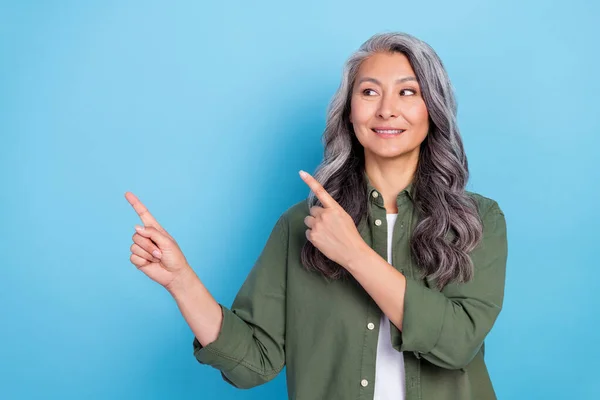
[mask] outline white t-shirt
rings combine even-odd
[[[405,371],[403,353],[396,350],[392,347],[391,340],[390,322],[387,316],[382,313],[378,340],[376,362],[376,371],[374,393],[374,400],[405,400]],[[387,225],[388,229],[387,236],[387,252],[388,262],[391,263],[392,243],[392,238],[393,228],[398,214],[387,214]]]

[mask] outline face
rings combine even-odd
[[[415,155],[418,160],[419,146],[426,137],[429,127],[428,112],[413,70],[406,56],[400,52],[393,53],[377,53],[364,60],[360,67],[352,90],[350,120],[358,140],[365,149],[365,159],[380,158],[395,158]],[[401,129],[406,131],[399,133],[395,131],[386,131],[386,129],[396,130]]]

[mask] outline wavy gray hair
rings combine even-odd
[[[422,271],[422,276],[436,281],[440,290],[451,281],[465,282],[473,278],[474,268],[469,252],[475,248],[481,239],[483,226],[478,213],[476,201],[464,191],[469,176],[467,160],[457,122],[457,106],[452,85],[442,62],[431,46],[413,36],[402,32],[376,34],[363,43],[357,51],[349,57],[345,64],[340,85],[328,107],[325,130],[323,134],[324,158],[314,175],[333,198],[346,210],[357,226],[367,214],[367,184],[364,174],[364,149],[353,133],[353,127],[349,119],[351,90],[362,61],[377,52],[401,52],[407,57],[416,75],[429,115],[429,133],[421,144],[418,164],[413,181],[415,192],[414,204],[419,216],[410,240],[410,247],[413,258]],[[309,270],[319,272],[329,279],[348,278],[349,273],[342,267],[325,256],[308,240],[301,251],[301,263]],[[322,204],[311,191],[307,199],[308,207]],[[448,241],[448,235],[455,235]]]

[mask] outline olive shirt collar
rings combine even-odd
[[[380,192],[373,186],[371,181],[365,170],[363,173],[367,184],[367,192],[369,200],[373,203],[381,207],[384,207],[384,202]],[[397,205],[400,206],[402,202],[404,197],[407,196],[414,204],[415,194],[415,186],[412,180],[397,196]]]

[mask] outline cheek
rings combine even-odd
[[[422,99],[407,110],[407,116],[410,120],[411,124],[416,126],[426,124],[428,123],[429,116],[428,111],[425,104]]]
[[[364,102],[351,100],[351,109],[350,118],[352,123],[357,124],[364,124],[369,122],[373,115],[376,109],[376,105]]]
[[[415,105],[415,107],[411,109],[411,113],[410,117],[410,124],[414,129],[413,133],[414,135],[413,139],[420,144],[424,140],[427,135],[429,131],[429,114],[424,102],[421,100],[421,104]]]

